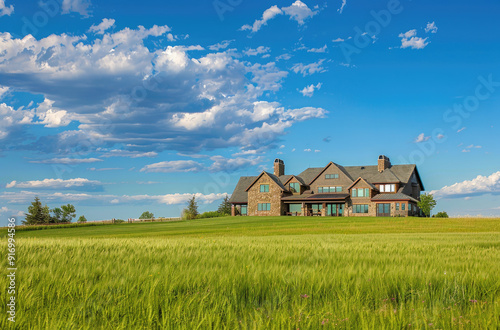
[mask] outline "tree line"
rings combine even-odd
[[[24,225],[34,225],[58,223],[70,223],[76,216],[76,212],[75,208],[72,204],[62,205],[61,207],[57,207],[53,209],[49,209],[47,205],[43,206],[39,198],[35,196],[35,199],[28,208],[28,212],[25,215],[25,219],[23,222]],[[82,215],[78,220],[79,223],[84,223],[88,220]]]

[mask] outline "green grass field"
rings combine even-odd
[[[222,218],[164,223],[144,223],[18,232],[16,236],[18,261],[17,270],[18,301],[16,327],[20,329],[216,329],[319,329],[323,328],[418,329],[500,329],[500,219],[349,218],[253,217]],[[9,327],[5,311],[6,305],[2,304],[1,330]],[[7,292],[4,288],[0,293],[2,301],[7,301]],[[6,233],[3,229],[2,248],[6,250]],[[0,281],[3,288],[7,287],[6,275]],[[1,267],[7,268],[5,256]]]

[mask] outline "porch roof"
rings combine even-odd
[[[297,202],[317,202],[322,201],[326,202],[335,201],[345,201],[349,196],[349,194],[326,193],[318,194],[296,195],[292,196],[282,197],[282,201],[286,203]]]

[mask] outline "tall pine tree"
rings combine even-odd
[[[49,223],[51,219],[49,209],[47,205],[43,206],[38,197],[35,197],[35,201],[30,204],[32,205],[28,207],[28,213],[26,213],[25,219],[22,224],[29,225],[42,224]]]

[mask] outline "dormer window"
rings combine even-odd
[[[301,184],[292,182],[291,184],[290,182],[290,191],[293,193],[299,193],[300,191],[300,185]]]
[[[338,179],[339,177],[339,175],[337,174],[326,174],[325,177],[327,179]]]
[[[352,197],[370,197],[370,193],[368,188],[360,188],[356,189],[352,189]]]
[[[391,193],[391,192],[395,192],[395,184],[388,184],[382,185],[381,183],[380,188],[380,192]]]

